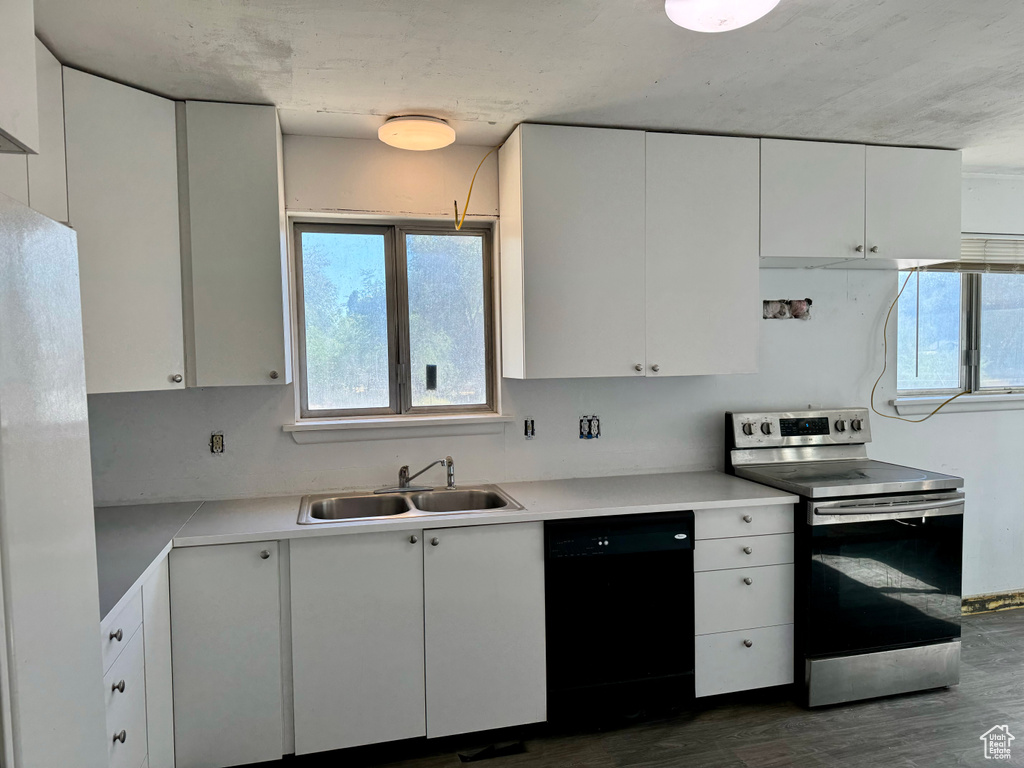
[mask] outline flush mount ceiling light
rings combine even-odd
[[[443,120],[425,116],[401,116],[388,119],[378,130],[378,136],[381,141],[396,148],[419,151],[433,150],[445,147],[454,142],[456,135],[454,129]]]
[[[746,26],[763,17],[777,6],[780,0],[665,0],[665,10],[672,23],[694,31],[712,33],[730,31]]]

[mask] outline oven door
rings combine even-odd
[[[812,658],[920,645],[960,638],[962,543],[964,499],[961,492],[818,501],[807,500],[808,526],[805,530],[805,566],[809,564],[804,655]]]

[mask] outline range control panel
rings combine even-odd
[[[846,408],[826,410],[779,412],[727,413],[726,422],[728,447],[737,449],[847,444],[863,444],[871,441],[869,418],[867,408]]]

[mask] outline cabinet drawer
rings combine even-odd
[[[783,533],[791,533],[794,529],[794,514],[792,505],[769,505],[767,506],[739,507],[698,511],[695,516],[695,540]]]
[[[137,630],[103,680],[106,709],[108,753],[110,768],[138,768],[146,757],[148,750],[146,711],[144,650],[143,633]],[[125,742],[112,738],[123,731],[125,735]],[[124,691],[120,690],[122,680]]]
[[[103,670],[107,671],[123,651],[142,623],[143,615],[141,590],[138,590],[124,606],[116,613],[101,623],[100,635],[103,658]]]
[[[710,539],[702,541],[694,549],[694,568],[696,572],[794,563],[794,534],[775,534],[760,536],[748,536],[720,539]]]
[[[794,619],[794,565],[774,565],[767,566],[695,573],[695,633],[699,635],[792,623]]]
[[[793,639],[793,624],[737,631],[697,637],[695,645],[695,689],[697,697],[792,683],[794,678]]]

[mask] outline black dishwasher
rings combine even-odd
[[[693,511],[552,521],[545,524],[548,707],[550,720],[597,715],[628,716],[687,703],[694,697],[694,664]]]

